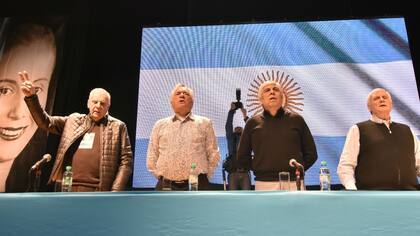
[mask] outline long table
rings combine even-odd
[[[268,235],[397,235],[420,235],[420,192],[394,192],[332,191],[328,192],[312,191],[301,192],[267,191],[231,191],[185,192],[168,192],[138,191],[140,192],[98,193],[0,193],[0,236],[19,235],[65,236],[98,235],[112,235],[242,235],[263,236]]]

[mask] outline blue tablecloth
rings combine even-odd
[[[0,236],[17,235],[51,235],[58,236],[71,235],[75,236],[86,235],[249,235],[257,236],[273,235],[420,235],[420,192],[366,192],[360,191],[348,192],[344,191],[330,192],[309,191],[303,192],[283,192],[279,191],[267,192],[244,191],[214,192],[131,192],[109,193],[38,193],[0,194]]]

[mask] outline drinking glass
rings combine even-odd
[[[290,189],[290,173],[288,172],[279,172],[279,180],[280,190],[285,190],[289,191]]]

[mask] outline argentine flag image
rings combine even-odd
[[[400,18],[383,18],[379,19],[357,19],[318,21],[244,24],[142,28],[141,48],[133,188],[154,188],[157,179],[146,169],[146,158],[149,139],[154,123],[158,120],[173,114],[170,102],[170,93],[176,84],[181,83],[191,87],[194,92],[193,113],[211,118],[216,133],[221,159],[214,176],[209,180],[213,183],[222,184],[222,161],[228,155],[225,128],[226,119],[232,102],[236,102],[235,89],[241,89],[241,100],[250,117],[262,111],[257,97],[258,85],[267,80],[277,80],[285,92],[284,107],[290,111],[298,113],[305,119],[315,140],[319,159],[305,174],[305,185],[319,185],[319,163],[325,159],[330,169],[332,184],[340,184],[336,171],[347,133],[351,125],[370,119],[370,114],[367,108],[367,95],[373,89],[379,87],[385,88],[391,93],[394,107],[391,116],[392,120],[409,125],[416,135],[420,135],[420,103],[404,19]],[[234,118],[234,126],[245,126],[241,112],[237,111]]]

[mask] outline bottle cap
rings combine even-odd
[[[322,161],[321,162],[321,166],[327,166],[327,162],[324,160]]]
[[[192,163],[191,166],[192,169],[195,169],[196,167],[196,163]]]
[[[66,166],[66,170],[69,171],[73,168],[70,166]]]

